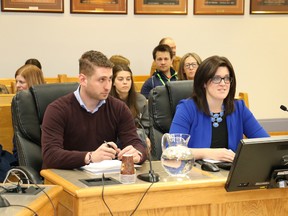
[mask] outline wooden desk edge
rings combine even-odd
[[[54,174],[51,170],[47,169],[44,170],[41,170],[40,174],[44,177],[45,181],[44,180],[45,185],[48,184],[53,184],[53,185],[57,184],[67,189],[70,194],[74,194],[74,191],[81,189],[70,182],[63,178],[59,176]]]
[[[37,212],[39,210],[47,203],[48,200],[48,206],[49,205],[53,206],[52,205],[50,202],[52,201],[55,207],[56,209],[55,202],[53,202],[53,199],[57,199],[59,198],[59,194],[63,191],[63,187],[58,185],[52,185],[54,187],[51,188],[47,190],[49,191],[45,191],[46,193],[45,195],[44,192],[38,192],[43,194],[30,204],[27,206]],[[21,216],[26,215],[31,215],[31,211],[25,208],[20,212],[17,215]],[[43,185],[39,185],[40,187],[51,186],[51,185]],[[51,201],[49,200],[48,199],[47,194],[51,200]]]
[[[41,175],[45,178],[45,184],[56,184],[60,185],[64,188],[72,195],[78,197],[91,197],[97,195],[101,195],[102,191],[102,187],[88,187],[80,188],[76,186],[70,182],[56,174],[51,170],[47,169],[41,171]],[[150,191],[155,191],[167,190],[171,191],[180,189],[203,188],[213,186],[220,187],[224,187],[227,178],[214,178],[216,179],[199,180],[195,180],[180,182],[179,183],[175,182],[161,182],[153,183],[158,186],[156,187],[151,186]],[[124,184],[119,185],[107,186],[105,188],[105,194],[110,195],[127,194],[143,192],[150,186],[150,183],[142,183],[123,185]]]

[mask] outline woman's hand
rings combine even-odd
[[[197,149],[193,149],[194,153],[194,156],[196,160],[199,159],[211,159],[215,160],[231,162],[234,160],[235,154],[233,151],[225,148],[202,148],[204,149],[199,148]]]

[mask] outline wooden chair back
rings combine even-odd
[[[11,104],[12,100],[15,95],[16,94],[0,94],[0,102],[1,106],[3,104]]]
[[[238,96],[235,97],[235,99],[240,99],[244,101],[245,105],[249,108],[249,104],[248,93],[244,92],[239,92]]]
[[[14,131],[13,128],[12,123],[11,104],[11,103],[7,104],[0,104],[0,144],[2,144],[4,150],[8,151],[12,153],[13,147],[13,141],[12,143]]]

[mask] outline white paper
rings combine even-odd
[[[118,160],[103,160],[103,161],[95,163],[91,163],[88,165],[86,165],[80,168],[84,169],[83,170],[91,172],[96,174],[103,173],[114,173],[112,172],[120,173],[121,164],[122,162]]]

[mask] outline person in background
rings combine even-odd
[[[165,37],[160,40],[159,45],[161,44],[165,44],[169,46],[172,50],[173,55],[172,60],[172,66],[174,70],[178,72],[179,68],[180,61],[181,57],[177,56],[176,55],[176,44],[174,40],[170,37]],[[153,61],[151,66],[150,75],[151,76],[153,75],[157,68],[155,61]]]
[[[17,70],[15,74],[16,86],[16,92],[29,89],[31,86],[35,85],[44,84],[45,82],[42,70],[40,69],[36,66],[31,64],[27,64],[22,66]]]
[[[40,69],[36,66],[31,64],[27,64],[22,66],[17,70],[15,74],[16,86],[16,91],[19,92],[24,90],[28,90],[31,86],[43,84],[45,83],[43,74],[41,69]],[[18,155],[16,145],[13,137],[13,154],[15,158],[17,161],[18,163]]]
[[[179,68],[177,75],[179,80],[193,80],[198,67],[201,63],[202,61],[200,57],[195,53],[187,53],[181,58]]]
[[[146,144],[150,149],[150,139],[148,138],[149,134],[149,119],[148,106],[146,98],[141,94],[136,92],[134,85],[133,76],[132,72],[129,66],[124,64],[116,64],[113,68],[112,88],[110,94],[111,95],[121,100],[126,103],[130,110],[135,121],[137,128],[138,135],[145,141],[146,139]]]
[[[125,57],[121,55],[114,55],[112,56],[111,56],[109,60],[115,65],[120,64],[124,64],[128,66],[130,66],[130,60]]]
[[[161,44],[154,48],[152,55],[153,53],[153,58],[157,68],[153,75],[153,76],[146,80],[141,89],[141,94],[143,94],[147,99],[149,96],[149,94],[151,90],[157,86],[165,85],[166,83],[167,82],[172,81],[176,81],[177,79],[177,72],[171,67],[172,63],[173,55],[172,49],[167,45],[163,44]]]
[[[40,61],[34,58],[29,58],[31,59],[27,59],[25,63],[25,65],[30,64],[37,66],[38,68],[42,70],[42,66],[40,62],[38,62]]]
[[[218,56],[211,56],[203,61],[200,65],[194,78],[192,98],[181,100],[177,106],[176,112],[171,125],[169,133],[183,133],[190,134],[191,138],[188,144],[188,148],[193,148],[195,159],[211,159],[232,162],[239,143],[244,134],[248,138],[269,137],[267,133],[257,121],[249,109],[245,105],[244,100],[235,100],[236,82],[236,77],[231,63],[227,58]]]
[[[41,136],[43,163],[42,168],[72,169],[81,167],[88,164],[105,160],[111,160],[117,157],[120,161],[125,153],[133,156],[134,163],[141,164],[146,160],[147,156],[146,149],[143,145],[136,131],[135,121],[129,109],[124,102],[109,95],[112,84],[112,69],[114,65],[105,55],[100,52],[91,50],[83,54],[79,60],[79,86],[76,91],[59,98],[47,106],[42,123],[42,138]],[[122,145],[121,150],[115,143],[119,139]]]
[[[5,85],[1,84],[0,85],[0,94],[9,94],[9,91]]]

